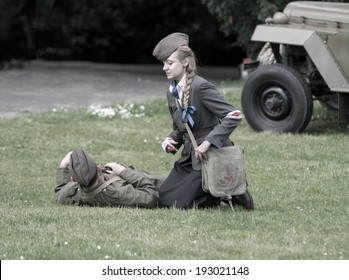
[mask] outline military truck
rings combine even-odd
[[[338,120],[340,125],[349,125],[349,3],[339,3],[304,1],[290,2],[282,12],[276,12],[272,18],[267,18],[264,24],[258,25],[254,31],[251,40],[253,41],[265,43],[256,60],[251,63],[244,65],[249,74],[244,84],[241,100],[243,112],[248,123],[254,130],[259,131],[269,130],[273,131],[297,133],[303,131],[307,126],[312,117],[314,100],[318,100],[326,108],[338,111]]]

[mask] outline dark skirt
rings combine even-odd
[[[159,193],[159,206],[176,207],[174,208],[185,209],[193,207],[204,208],[217,207],[220,203],[220,199],[214,197],[210,194],[203,191],[202,188],[202,174],[201,170],[193,170],[191,162],[183,163],[175,162],[173,169],[161,186]]]

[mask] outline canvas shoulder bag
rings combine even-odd
[[[202,162],[202,187],[204,191],[209,192],[214,196],[229,199],[234,195],[239,195],[245,193],[247,189],[245,169],[244,154],[243,149],[238,145],[219,148],[212,147],[206,152],[207,160]]]
[[[206,153],[207,160],[202,161],[202,187],[204,191],[210,193],[214,196],[227,200],[231,208],[234,209],[232,203],[232,196],[242,194],[247,191],[247,187],[245,167],[244,152],[241,146],[237,145],[219,148],[211,147]],[[184,123],[194,148],[195,150],[198,146],[194,136],[188,124]]]
[[[219,148],[211,147],[206,153],[207,160],[202,161],[202,187],[205,192],[211,193],[214,197],[219,197],[228,201],[231,208],[234,209],[232,203],[232,196],[242,194],[247,191],[247,187],[245,167],[244,152],[241,146],[237,145]],[[197,143],[188,123],[184,122],[185,127],[195,150],[198,146]],[[176,99],[177,107],[179,108],[178,102]]]

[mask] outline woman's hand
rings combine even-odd
[[[162,145],[162,146],[165,152],[169,153],[174,154],[177,152],[177,148],[174,146],[179,144],[177,143],[179,142],[177,142],[171,138],[169,137],[167,137],[163,140]]]
[[[203,161],[207,160],[207,157],[205,153],[206,153],[211,146],[211,143],[206,140],[198,146],[195,150],[195,157],[201,161]]]

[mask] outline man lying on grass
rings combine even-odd
[[[81,148],[77,147],[72,151],[66,154],[60,164],[56,174],[56,186],[54,190],[56,194],[56,203],[66,205],[83,205],[105,207],[103,206],[116,207],[142,207],[149,208],[156,207],[158,202],[158,191],[164,178],[159,176],[153,176],[141,171],[137,171],[125,165],[114,162],[106,163],[105,165],[97,164],[91,156],[84,152]]]

